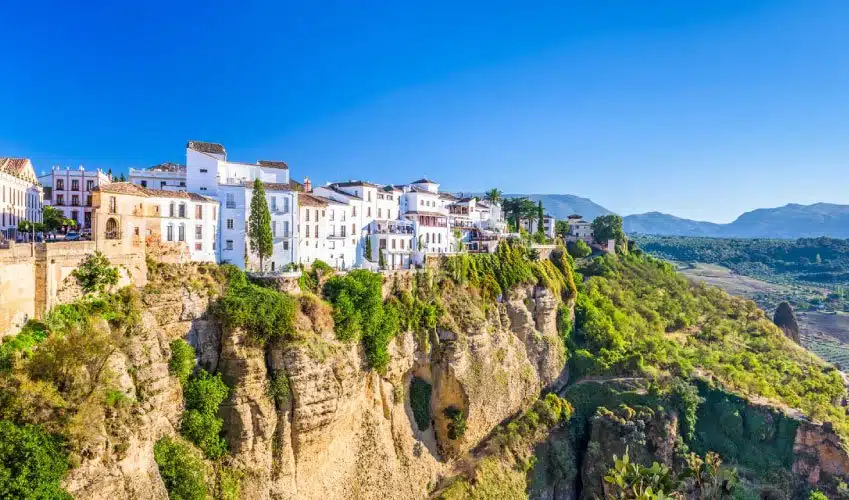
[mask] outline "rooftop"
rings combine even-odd
[[[186,172],[186,166],[169,162],[165,162],[145,169],[149,171],[168,172]]]
[[[26,158],[22,158],[0,157],[0,172],[8,174],[23,179],[30,180],[37,183],[34,171],[32,171],[30,160]]]
[[[298,193],[298,202],[300,205],[313,206],[326,206],[328,205],[327,201],[323,198],[318,197],[310,194],[301,192],[302,193]]]
[[[260,166],[266,168],[270,168],[283,169],[288,170],[289,168],[287,164],[283,161],[278,161],[260,160],[256,162]]]
[[[195,151],[211,154],[226,155],[226,151],[222,144],[208,142],[198,141],[189,141],[186,147]]]
[[[189,199],[193,201],[212,202],[216,202],[215,199],[195,193],[191,193],[184,191],[170,191],[146,188],[138,185],[127,182],[114,182],[95,187],[94,190],[106,193],[123,194],[133,195],[143,197],[155,197]]]
[[[289,183],[277,183],[263,182],[263,188],[267,191],[303,191],[303,185],[291,179]],[[245,181],[243,185],[246,187],[251,188],[253,187],[253,181]]]
[[[426,178],[422,178],[412,182],[412,184],[438,184],[437,182],[430,180]]]
[[[372,187],[376,188],[381,187],[376,184],[364,181],[356,180],[349,180],[349,181],[333,183],[332,186],[343,187],[353,187],[355,186]]]

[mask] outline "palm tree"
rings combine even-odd
[[[502,191],[496,188],[488,190],[485,194],[485,199],[494,204],[499,203],[502,199],[502,195],[503,195]]]

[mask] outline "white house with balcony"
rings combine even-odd
[[[74,220],[79,228],[88,230],[92,229],[92,214],[93,210],[92,201],[94,192],[98,187],[112,182],[111,176],[99,169],[87,170],[81,165],[75,169],[54,166],[49,173],[39,176],[39,180],[42,185],[49,188],[50,196],[45,203],[51,205],[63,214],[65,218]]]
[[[143,169],[130,168],[129,175],[130,182],[143,187],[155,189],[175,191],[184,191],[187,189],[186,180],[186,166],[169,162],[166,162],[155,166]]]
[[[415,222],[408,220],[396,220],[376,219],[369,224],[367,237],[370,241],[371,254],[370,260],[379,264],[382,252],[386,269],[405,269],[410,268],[412,260],[416,247],[415,241],[416,231]]]
[[[449,224],[449,213],[447,200],[440,197],[438,182],[423,178],[403,186],[399,186],[403,191],[399,206],[403,219],[413,221],[416,233],[415,243],[417,251],[424,254],[445,253],[458,251],[457,240]]]

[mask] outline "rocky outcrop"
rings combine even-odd
[[[779,304],[774,314],[773,322],[784,332],[786,336],[798,344],[800,344],[800,330],[795,313],[792,307],[788,302],[784,301]]]
[[[837,481],[846,479],[849,475],[849,453],[840,438],[829,424],[822,425],[802,421],[797,429],[793,449],[794,458],[792,470],[798,481],[805,487],[809,485],[832,494],[837,493]]]

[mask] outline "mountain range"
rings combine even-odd
[[[756,209],[742,214],[732,222],[724,224],[692,220],[658,212],[630,215],[623,217],[623,226],[626,233],[685,236],[794,239],[798,238],[827,236],[835,238],[849,238],[849,205],[818,203],[810,205],[790,204],[781,207]],[[581,214],[587,221],[613,212],[587,198],[571,195],[555,195],[532,194],[528,195],[505,195],[506,197],[523,196],[535,201],[542,201],[545,211],[558,219],[563,219],[572,214]]]

